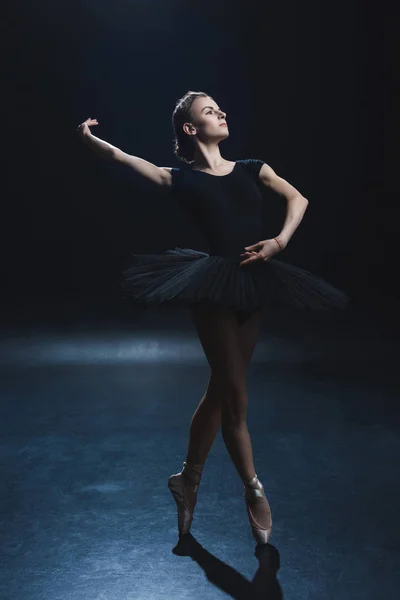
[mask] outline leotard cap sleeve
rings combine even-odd
[[[181,173],[181,168],[171,167],[170,171],[171,177],[171,184],[170,191],[174,190],[176,187],[179,180]]]
[[[238,161],[242,166],[257,178],[258,178],[262,165],[266,163],[265,162],[259,159],[255,159],[251,158],[250,159],[246,159]]]

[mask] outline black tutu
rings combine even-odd
[[[198,305],[220,305],[233,308],[239,311],[251,312],[264,307],[268,308],[303,309],[315,310],[344,309],[350,299],[346,294],[312,273],[276,259],[271,259],[241,266],[242,257],[234,258],[208,254],[197,250],[178,247],[159,254],[135,254],[131,265],[123,273],[121,284],[124,290],[124,298],[129,299],[140,307],[192,307]]]

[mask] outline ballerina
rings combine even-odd
[[[89,128],[98,125],[97,119],[88,119],[77,128],[83,140],[93,150],[102,156],[126,165],[167,192],[189,216],[202,232],[208,244],[208,252],[178,248],[158,254],[135,254],[131,266],[124,272],[124,285],[127,296],[136,305],[144,307],[156,306],[185,307],[190,308],[194,325],[210,369],[207,388],[191,420],[187,453],[181,472],[169,476],[168,486],[177,504],[179,537],[187,535],[191,527],[204,465],[219,428],[231,459],[243,483],[245,504],[252,532],[258,546],[268,543],[272,530],[271,510],[264,488],[255,471],[251,440],[247,425],[247,397],[246,373],[253,354],[265,309],[276,307],[316,309],[344,308],[349,300],[346,294],[315,275],[272,257],[285,248],[301,222],[309,202],[294,186],[274,172],[271,166],[259,159],[227,160],[221,156],[219,144],[229,136],[226,114],[208,93],[189,91],[176,103],[172,119],[174,134],[174,154],[185,164],[184,168],[159,167],[139,157],[130,155],[93,135]],[[260,189],[263,185],[286,198],[287,211],[282,229],[274,238],[262,240],[262,195]]]

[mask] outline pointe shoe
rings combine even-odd
[[[253,535],[258,545],[259,544],[267,544],[272,532],[272,519],[270,506],[266,497],[262,483],[258,479],[256,474],[245,486],[245,491],[244,493],[247,511]]]
[[[177,504],[178,516],[178,525],[179,537],[189,533],[193,518],[194,509],[197,499],[197,491],[200,483],[203,465],[195,465],[184,462],[182,471],[177,474],[171,475],[168,480],[168,486]]]

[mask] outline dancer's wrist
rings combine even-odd
[[[280,236],[276,236],[273,238],[277,244],[277,245],[279,248],[279,250],[283,250],[287,245],[288,241],[283,237],[279,235]]]

